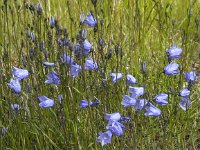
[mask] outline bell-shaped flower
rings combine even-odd
[[[50,107],[54,106],[54,101],[53,100],[48,98],[45,96],[38,96],[38,98],[40,101],[39,106],[43,108],[50,108]]]
[[[80,108],[88,108],[89,104],[87,100],[81,100],[80,103]]]
[[[125,77],[127,77],[127,83],[130,84],[136,84],[137,83],[135,77],[133,77],[133,76],[129,74]]]
[[[175,45],[173,46],[169,49],[166,51],[168,58],[180,58],[181,57],[182,49],[178,47]]]
[[[87,58],[86,60],[85,67],[84,65],[85,69],[94,70],[98,69],[98,66],[96,62],[94,62],[92,58]]]
[[[192,71],[190,72],[185,72],[185,78],[187,82],[196,81],[197,79],[197,77],[196,72]]]
[[[25,79],[23,78],[28,78],[29,74],[28,70],[24,69],[20,69],[13,66],[12,69],[12,74],[18,78],[20,80]]]
[[[148,100],[144,99],[138,99],[136,105],[135,110],[140,110],[144,108],[148,103]]]
[[[51,67],[55,67],[56,66],[55,63],[45,62],[47,61],[43,62],[44,67],[48,67],[46,68]]]
[[[98,106],[100,102],[98,101],[100,100],[96,99],[92,102],[90,102],[90,106],[93,107],[94,106]]]
[[[181,97],[181,99],[179,105],[183,110],[186,110],[187,108],[191,103],[188,97]]]
[[[121,118],[121,114],[118,112],[117,112],[110,114],[106,114],[104,118],[106,120],[111,121],[109,120],[115,121],[119,121]]]
[[[75,64],[74,60],[69,56],[65,53],[64,54],[64,61],[65,63],[70,65]]]
[[[73,77],[77,77],[79,73],[80,73],[82,69],[80,65],[76,64],[72,64],[74,65],[71,65],[71,69],[69,73],[69,75]]]
[[[131,118],[127,116],[125,117],[121,117],[120,122],[125,122],[126,123],[130,121],[131,119]]]
[[[103,147],[105,144],[111,143],[112,136],[112,132],[109,130],[105,131],[107,132],[99,133],[98,139],[97,137],[97,142],[100,142]]]
[[[12,90],[13,92],[17,93],[17,94],[21,92],[21,86],[19,81],[21,80],[17,78],[13,79],[13,77],[10,81],[10,83],[8,83],[8,85]]]
[[[50,19],[50,27],[53,28],[55,27],[55,20],[53,16],[51,16]]]
[[[168,99],[168,95],[164,93],[160,93],[162,94],[155,95],[157,96],[154,98],[156,103],[162,105],[162,106],[168,104],[167,97]]]
[[[146,111],[145,116],[160,116],[161,114],[161,110],[156,107],[151,103],[148,104],[150,105],[145,107]]]
[[[85,18],[84,23],[91,27],[95,27],[97,25],[97,21],[96,20],[93,16],[92,14],[88,14],[86,17],[86,20]]]
[[[89,42],[88,40],[85,40],[83,44],[84,54],[85,56],[88,55],[92,46]]]
[[[124,76],[123,75],[122,73],[110,73],[111,79],[114,84],[120,79]]]
[[[11,104],[12,111],[13,110],[17,110],[17,112],[20,108],[20,105],[18,104]]]
[[[47,75],[48,80],[45,81],[45,83],[49,84],[53,84],[57,85],[60,84],[60,78],[58,74],[54,71],[52,71],[48,74]]]
[[[111,131],[111,132],[117,136],[121,136],[123,134],[123,130],[127,129],[126,128],[125,126],[117,121],[111,121],[113,120],[109,121],[106,127],[106,129]]]
[[[131,96],[131,97],[136,99],[137,98],[140,96],[142,96],[144,93],[145,92],[143,87],[131,87],[130,85],[129,89],[129,93],[133,94]]]
[[[189,88],[185,88],[183,89],[179,92],[179,96],[185,97],[190,95],[190,90],[187,89]]]
[[[179,69],[179,65],[176,63],[175,62],[171,62],[171,63],[164,67],[164,73],[167,75],[175,75],[180,73]]]
[[[121,103],[124,107],[133,106],[135,106],[137,101],[136,99],[131,97],[127,95],[122,96],[124,97],[124,98]]]

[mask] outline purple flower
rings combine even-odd
[[[55,67],[56,66],[55,63],[45,62],[43,62],[43,65],[46,67]]]
[[[186,72],[185,74],[185,78],[187,82],[196,81],[197,79],[197,77],[196,72],[192,71],[190,72]]]
[[[122,96],[124,97],[123,101],[121,103],[124,107],[133,106],[135,106],[137,101],[136,99],[129,96],[127,95]]]
[[[55,27],[55,20],[53,16],[51,16],[50,19],[50,27],[53,28]]]
[[[132,119],[131,118],[127,116],[128,117],[121,117],[120,122],[128,122]]]
[[[80,103],[80,108],[88,108],[89,104],[87,100],[81,100]]]
[[[2,135],[5,135],[7,131],[7,130],[4,126],[1,130]]]
[[[43,108],[49,108],[53,106],[54,106],[54,101],[53,100],[48,98],[45,96],[38,96],[38,97],[40,101],[39,106]]]
[[[83,44],[84,54],[84,55],[88,55],[92,46],[89,42],[88,40],[85,40]]]
[[[72,65],[70,64],[75,64],[74,60],[69,56],[65,53],[64,54],[64,62],[67,64]]]
[[[176,63],[175,62],[171,62],[171,63],[164,67],[164,73],[167,75],[175,75],[180,73],[179,69],[179,65]]]
[[[119,121],[121,118],[121,114],[118,112],[117,112],[110,114],[105,114],[107,115],[103,118],[106,120],[111,121],[109,120],[115,121]]]
[[[105,144],[111,143],[112,136],[112,132],[109,130],[105,131],[107,132],[99,133],[98,139],[97,137],[97,142],[100,142],[103,147]]]
[[[12,74],[18,78],[20,80],[25,79],[23,78],[28,78],[29,74],[28,70],[24,69],[20,69],[13,66],[12,69]]]
[[[131,87],[130,85],[129,92],[129,93],[133,94],[130,96],[133,98],[138,98],[138,97],[143,95],[144,93],[144,88],[142,87]]]
[[[20,105],[18,104],[11,104],[12,111],[13,110],[17,110],[17,112],[20,108]]]
[[[167,102],[168,95],[164,93],[160,93],[162,94],[159,94],[154,98],[156,103],[162,105],[162,106],[168,104],[168,100]]]
[[[76,64],[72,64],[74,65],[71,65],[70,76],[75,77],[77,77],[79,73],[80,73],[82,69],[80,65]]]
[[[181,97],[181,99],[179,105],[183,110],[186,110],[187,108],[191,103],[188,97]]]
[[[113,120],[109,121],[106,127],[106,129],[111,131],[111,132],[117,136],[121,136],[123,133],[123,129],[124,131],[126,127],[122,124],[116,121],[111,121]]]
[[[191,95],[190,94],[190,90],[187,89],[189,88],[186,88],[182,89],[179,93],[179,95],[183,97]]]
[[[148,100],[144,99],[141,99],[137,100],[137,101],[136,105],[135,110],[140,110],[144,108],[148,103]]]
[[[60,78],[58,74],[54,71],[52,71],[48,74],[47,75],[48,80],[45,81],[45,83],[49,84],[53,84],[57,85],[60,84]]]
[[[156,107],[151,103],[148,104],[150,105],[145,107],[146,111],[145,116],[160,116],[161,114],[161,110]]]
[[[178,47],[175,45],[173,46],[169,49],[166,51],[168,58],[180,58],[181,57],[182,49]]]
[[[13,77],[10,81],[10,83],[8,83],[8,85],[12,90],[12,91],[16,93],[20,93],[21,91],[21,86],[19,81],[21,80],[17,78],[13,79]]]
[[[37,3],[37,11],[40,16],[42,13],[42,7],[40,3]]]
[[[97,25],[97,21],[96,20],[93,16],[94,15],[91,14],[87,15],[85,20],[84,21],[85,24],[88,24],[88,26],[93,27],[95,27]]]
[[[123,74],[121,73],[110,73],[111,79],[114,84],[118,81],[117,80],[121,79],[123,76]]]
[[[94,62],[92,58],[87,58],[86,61],[85,65],[85,69],[94,70],[98,69],[98,66],[96,62]]]
[[[99,100],[97,99],[95,99],[94,102],[90,102],[90,106],[93,107],[94,106],[98,106],[99,104]]]
[[[127,83],[130,84],[136,84],[136,79],[131,75],[129,74],[125,77],[127,77]]]

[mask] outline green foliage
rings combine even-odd
[[[31,11],[29,8],[31,3],[35,7],[38,1],[34,0],[30,1],[14,0],[1,0],[0,5],[0,89],[0,128],[1,130],[4,126],[7,130],[5,134],[0,134],[1,138],[0,149],[101,149],[101,145],[95,141],[99,132],[105,131],[106,122],[104,118],[105,113],[112,113],[118,111],[125,116],[129,115],[132,119],[130,123],[125,124],[127,128],[123,136],[119,137],[113,137],[112,142],[104,147],[107,149],[199,149],[200,145],[200,124],[199,85],[193,86],[192,93],[190,98],[192,103],[187,111],[183,111],[178,105],[180,98],[177,94],[173,94],[169,97],[169,105],[161,107],[162,115],[159,117],[145,117],[143,112],[136,112],[131,108],[124,108],[121,104],[123,94],[128,94],[128,86],[123,78],[114,86],[110,80],[109,72],[121,72],[125,75],[129,73],[135,76],[138,82],[137,86],[144,86],[146,91],[145,98],[151,101],[154,96],[160,92],[169,92],[169,87],[171,87],[174,93],[178,93],[186,85],[183,74],[171,77],[163,74],[163,67],[167,65],[166,49],[170,48],[174,43],[183,49],[183,54],[178,62],[181,66],[181,72],[191,71],[194,62],[199,63],[200,47],[199,21],[200,17],[200,2],[197,0],[116,0],[98,0],[95,6],[91,1],[81,0],[40,0],[43,10],[42,15],[38,15],[37,10]],[[59,54],[66,52],[70,55],[72,55],[69,48],[59,47],[57,41],[60,36],[65,36],[71,41],[77,42],[77,35],[82,28],[87,28],[87,38],[92,44],[93,51],[90,55],[98,64],[102,73],[100,74],[96,71],[92,72],[84,70],[77,78],[68,77],[67,72],[69,68],[58,62]],[[30,77],[22,82],[22,93],[18,95],[14,94],[8,87],[7,84],[12,76],[11,71],[12,66],[28,69],[31,73]],[[44,84],[47,75],[52,69],[44,68],[42,64],[44,60],[51,62],[55,62],[57,66],[55,70],[61,77],[61,85],[57,86]],[[80,14],[84,12],[85,16],[90,10],[98,21],[98,28],[94,29],[84,25],[80,25]],[[45,95],[55,100],[55,106],[49,109],[43,109],[38,106],[39,101],[37,97],[41,95]],[[100,101],[100,105],[94,108],[82,109],[79,108],[79,101],[83,99],[93,101],[97,97]],[[57,22],[57,27],[53,29],[50,28],[49,21],[50,16],[54,16]],[[20,104],[21,108],[18,112],[13,112],[10,107],[11,103],[16,103]],[[37,42],[32,42],[27,36],[25,31],[34,32]],[[146,75],[142,74],[141,67],[142,62],[146,62],[147,66],[147,70]],[[42,40],[46,43],[43,52],[39,48],[39,44]],[[98,43],[100,37],[105,41],[105,47],[101,47]],[[109,59],[105,58],[111,49],[113,50],[113,56]],[[63,100],[61,104],[57,100],[58,95],[63,95]],[[80,59],[75,59],[79,64],[84,65],[84,60]],[[31,87],[31,92],[27,90],[27,86]]]

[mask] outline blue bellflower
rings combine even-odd
[[[154,98],[156,103],[163,106],[167,104],[168,104],[167,97],[168,99],[168,95],[164,93],[160,93],[162,94],[155,95],[157,96]]]
[[[39,106],[43,108],[50,108],[50,107],[54,106],[54,101],[53,100],[48,98],[45,96],[38,96],[38,98],[40,101]]]
[[[18,78],[20,80],[25,79],[23,78],[28,78],[29,74],[28,70],[24,69],[20,69],[15,67],[12,67],[12,74]]]
[[[97,142],[100,142],[102,146],[102,147],[106,144],[111,143],[112,136],[112,132],[109,130],[105,131],[107,132],[99,133],[98,139],[97,137]]]
[[[192,71],[190,72],[185,72],[185,78],[187,82],[196,81],[197,79],[197,77],[196,72]]]
[[[131,118],[127,116],[125,117],[121,117],[120,122],[125,122],[126,123],[130,121],[131,119]]]
[[[21,86],[19,81],[21,80],[17,78],[13,79],[13,77],[10,81],[10,83],[8,83],[8,85],[12,90],[13,92],[17,93],[17,94],[21,92]]]
[[[18,104],[11,104],[12,111],[13,110],[17,110],[17,112],[20,108],[20,105]]]
[[[127,83],[130,84],[136,84],[137,83],[135,77],[133,77],[133,76],[129,74],[125,77],[127,77]]]
[[[50,27],[53,28],[55,27],[55,20],[53,16],[51,16],[50,19]]]
[[[111,131],[111,132],[117,136],[121,136],[123,134],[123,130],[127,129],[126,128],[124,125],[116,121],[111,121],[113,120],[109,121],[106,127],[106,129]]]
[[[79,73],[80,73],[82,69],[80,65],[76,64],[72,64],[74,65],[71,65],[70,76],[75,77],[77,77]]]
[[[127,95],[122,96],[124,97],[123,101],[121,103],[124,107],[133,106],[135,106],[137,101],[136,99],[129,96]]]
[[[48,67],[46,68],[51,67],[55,67],[56,66],[55,63],[45,62],[47,61],[43,62],[44,67]]]
[[[110,73],[111,79],[114,84],[120,79],[124,76],[123,75],[122,73]]]
[[[130,85],[129,89],[129,93],[133,94],[130,96],[133,98],[138,98],[138,97],[143,95],[144,93],[144,88],[142,87],[131,87]]]
[[[121,118],[121,114],[118,112],[117,112],[110,114],[106,114],[104,118],[106,120],[111,121],[109,120],[115,121],[119,121]]]
[[[91,107],[96,106],[98,106],[99,102],[99,101],[97,98],[94,102],[90,102],[90,103],[86,100],[81,100],[80,103],[80,108],[88,108],[90,104]]]
[[[88,40],[85,40],[83,44],[84,54],[86,57],[88,55],[92,46],[89,42]]]
[[[160,116],[161,114],[161,110],[156,107],[151,103],[148,104],[150,105],[145,107],[146,111],[145,116]]]
[[[180,58],[181,57],[182,49],[178,47],[175,45],[173,46],[169,49],[166,51],[168,58]]]
[[[94,106],[98,106],[100,102],[98,101],[100,100],[96,99],[92,102],[90,102],[90,106],[93,107]]]
[[[52,71],[48,74],[47,75],[48,80],[45,81],[45,83],[49,84],[53,84],[57,85],[60,84],[60,78],[58,74],[54,71]]]
[[[85,67],[84,65],[85,69],[94,70],[98,69],[98,66],[96,62],[94,62],[92,58],[87,58],[86,60]]]
[[[164,67],[164,73],[167,75],[175,75],[180,73],[179,69],[179,65],[176,63],[175,62],[171,62],[171,63]]]
[[[64,54],[64,62],[67,64],[72,65],[70,64],[75,64],[74,60],[69,56],[65,53]]]
[[[181,99],[179,105],[183,110],[186,110],[187,108],[191,103],[188,97],[181,97]]]
[[[148,104],[148,100],[144,99],[138,99],[136,105],[135,110],[141,110]]]
[[[185,97],[190,95],[190,90],[187,89],[189,88],[185,88],[183,89],[179,92],[179,94],[180,96]]]
[[[91,27],[95,27],[97,25],[97,21],[96,20],[93,16],[94,15],[91,14],[87,15],[85,21],[84,19],[84,23]]]

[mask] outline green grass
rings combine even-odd
[[[4,127],[8,130],[5,134],[0,134],[1,138],[0,149],[102,149],[100,143],[95,142],[99,132],[105,132],[107,121],[103,119],[106,113],[120,112],[124,116],[129,116],[133,119],[128,123],[125,123],[126,129],[122,137],[117,137],[113,135],[112,142],[104,147],[104,149],[198,149],[200,148],[200,103],[199,105],[200,94],[199,85],[197,84],[192,87],[190,99],[192,103],[185,112],[178,105],[180,98],[177,94],[186,84],[183,74],[175,76],[167,76],[163,74],[163,67],[167,65],[166,49],[170,48],[174,43],[183,49],[182,57],[177,61],[181,66],[181,72],[192,71],[194,62],[199,63],[200,47],[200,32],[199,28],[200,14],[200,0],[131,0],[115,0],[107,1],[97,0],[97,4],[95,7],[91,1],[83,0],[60,0],[56,1],[52,0],[39,0],[43,8],[43,15],[37,15],[37,11],[31,11],[25,7],[30,4],[36,5],[38,1],[34,0],[28,2],[19,0],[1,0],[0,5],[0,107],[0,130]],[[159,117],[144,117],[144,109],[140,112],[136,112],[131,108],[124,108],[121,104],[123,94],[128,94],[128,86],[123,78],[114,86],[110,80],[109,72],[121,72],[125,75],[129,73],[136,77],[138,84],[135,86],[144,86],[146,91],[145,97],[152,102],[152,97],[161,92],[169,93],[169,87],[171,87],[175,94],[170,95],[168,106],[158,106],[161,110],[163,114]],[[60,48],[57,43],[59,37],[64,36],[65,28],[67,32],[67,38],[75,44],[78,43],[77,38],[78,33],[82,28],[87,28],[87,38],[92,45],[93,51],[90,55],[99,65],[99,71],[92,72],[84,70],[76,78],[68,77],[67,74],[68,68],[58,61],[58,56],[66,51],[68,55],[72,55],[69,48]],[[32,74],[22,82],[22,92],[18,95],[13,93],[7,85],[12,77],[12,66],[28,69]],[[52,69],[45,69],[41,63],[45,60],[51,62],[55,62],[57,66],[54,70],[61,76],[61,84],[57,86],[44,84],[47,75]],[[86,15],[91,10],[98,21],[98,29],[90,28],[86,25],[80,25],[79,19],[82,12]],[[44,95],[55,100],[55,106],[49,109],[40,108],[37,96]],[[100,106],[86,109],[80,109],[79,104],[80,100],[85,99],[92,101],[96,96],[100,101]],[[53,16],[57,19],[59,27],[52,29],[49,27],[49,16]],[[33,31],[38,41],[33,43],[26,35],[26,31]],[[13,102],[20,104],[21,108],[18,112],[13,112],[10,106]],[[146,62],[147,66],[147,70],[146,75],[142,74],[141,66],[142,62]],[[106,59],[106,55],[112,48],[113,54],[112,59]],[[42,40],[46,43],[43,51],[40,51],[39,44]],[[63,100],[62,105],[57,102],[58,95],[63,95]],[[101,47],[98,42],[101,37],[105,42],[105,47]],[[84,65],[84,59],[75,59],[78,64]],[[62,29],[62,35],[58,35],[59,28]],[[27,86],[31,87],[31,92],[27,91]],[[114,52],[118,49],[118,53]]]

